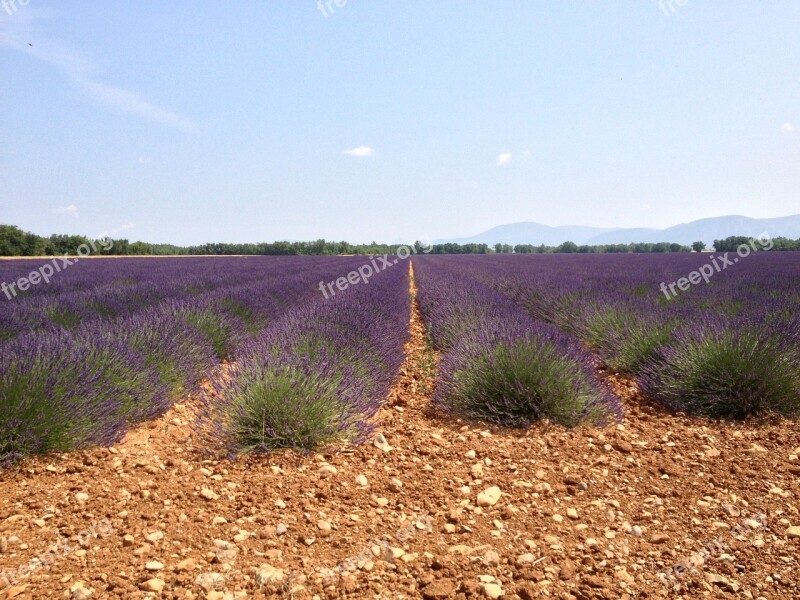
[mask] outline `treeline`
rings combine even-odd
[[[153,244],[139,241],[131,242],[126,239],[93,240],[81,235],[53,235],[46,237],[23,231],[14,225],[0,225],[0,256],[52,256],[77,255],[81,246],[89,246],[94,254],[114,256],[169,255],[265,255],[288,256],[333,255],[378,255],[395,253],[399,246],[374,242],[367,244],[351,244],[345,241],[338,242],[321,239],[308,242],[279,241],[271,243],[214,243],[185,247],[168,244]],[[521,244],[516,245],[502,244],[490,245],[477,243],[461,244],[451,243],[426,245],[418,241],[414,243],[416,254],[425,252],[433,254],[492,254],[617,253],[663,253],[700,251],[704,249],[703,242],[695,242],[691,247],[675,243],[641,243],[598,245],[581,245],[568,241],[556,246]],[[750,237],[732,236],[721,240],[714,240],[714,249],[718,251],[735,251],[740,245],[750,243]],[[763,249],[771,241],[773,250],[800,250],[800,240],[777,237],[761,244]]]
[[[367,244],[351,244],[345,241],[335,242],[321,239],[313,242],[286,242],[282,241],[271,243],[247,244],[225,244],[219,243],[188,247],[188,254],[213,255],[375,255],[392,254],[396,252],[401,245],[395,244],[381,244],[374,242]],[[494,252],[487,244],[443,244],[427,245],[417,240],[413,245],[415,254],[427,253],[434,254],[486,254]]]
[[[752,247],[751,241],[755,242],[756,248],[761,249],[768,249],[771,251],[800,251],[800,238],[793,240],[785,237],[765,238],[761,239],[757,238],[750,238],[742,236],[731,236],[721,240],[714,240],[714,249],[719,252],[729,252],[736,251],[739,247],[743,245]]]
[[[693,251],[691,247],[675,243],[642,243],[595,245],[579,245],[568,240],[558,246],[554,246],[522,244],[513,246],[505,244],[496,244],[494,248],[495,252],[500,253],[537,254],[570,253],[660,253],[688,252]]]
[[[321,239],[309,242],[299,242],[279,241],[271,243],[214,243],[185,247],[167,244],[152,244],[140,241],[132,242],[126,239],[91,240],[82,235],[55,235],[44,237],[24,231],[13,225],[0,225],[0,256],[37,256],[76,255],[82,245],[93,247],[92,254],[120,256],[155,255],[260,255],[293,256],[328,255],[378,255],[395,253],[399,246],[374,242],[367,244],[352,244],[345,241],[338,242]],[[417,254],[427,252],[438,254],[485,254],[493,251],[485,244],[445,244],[429,246],[417,240],[414,250]]]
[[[0,225],[0,256],[51,256],[76,255],[80,246],[89,246],[92,254],[109,255],[143,255],[154,254],[161,255],[188,254],[187,250],[177,246],[166,244],[152,244],[141,242],[130,242],[126,239],[112,239],[94,240],[85,236],[56,234],[46,237],[23,231],[13,225]]]
[[[240,244],[218,243],[211,243],[198,246],[191,246],[187,248],[187,254],[196,255],[265,255],[288,256],[335,255],[355,255],[386,254],[395,252],[399,246],[373,242],[369,244],[351,244],[345,241],[336,242],[320,239],[309,242],[299,242],[279,241],[271,243],[244,243]]]

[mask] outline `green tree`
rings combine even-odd
[[[555,251],[558,253],[576,253],[578,250],[578,245],[571,241],[566,241],[558,246]]]

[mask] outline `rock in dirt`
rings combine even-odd
[[[78,581],[71,586],[69,590],[69,596],[71,600],[86,600],[91,597],[94,591],[93,589],[85,587],[85,583],[81,581]]]
[[[189,572],[193,571],[196,567],[196,562],[193,558],[188,558],[178,563],[176,567],[176,571],[181,572]]]
[[[789,539],[795,539],[800,538],[800,526],[791,526],[793,527],[789,527],[786,531],[786,535],[787,535]]]
[[[204,498],[213,501],[218,499],[220,497],[214,491],[208,488],[203,488],[199,494]]]
[[[663,544],[669,541],[669,536],[665,534],[654,534],[651,538],[650,540],[652,544]]]
[[[194,584],[207,592],[211,592],[219,589],[224,582],[224,576],[220,573],[204,573],[197,576]]]
[[[144,582],[139,586],[141,590],[149,592],[153,592],[158,593],[162,591],[166,585],[165,581],[157,578],[153,578]]]
[[[705,576],[705,581],[710,584],[718,587],[724,591],[732,593],[737,593],[740,587],[738,583],[730,581],[725,577],[715,574],[707,573]]]
[[[256,573],[255,578],[259,586],[276,585],[283,582],[285,575],[283,570],[274,567],[268,564],[265,564],[260,567]]]
[[[232,563],[235,559],[239,550],[234,544],[223,540],[214,540],[214,545],[215,561],[219,563]]]
[[[493,486],[480,493],[477,498],[477,504],[481,507],[492,507],[498,502],[502,494],[501,490],[498,486]]]
[[[393,449],[386,438],[383,433],[378,433],[375,437],[373,441],[373,445],[377,448],[385,452],[389,452]]]
[[[426,600],[444,600],[455,596],[456,587],[450,580],[439,580],[431,583],[422,590],[422,597]]]

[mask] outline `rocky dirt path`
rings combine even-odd
[[[0,598],[295,598],[555,598],[734,597],[779,599],[799,597],[800,519],[798,512],[800,433],[791,422],[721,425],[670,415],[643,402],[633,384],[619,377],[606,376],[626,406],[624,426],[567,431],[543,425],[522,433],[494,430],[441,419],[430,406],[436,357],[427,347],[417,306],[411,316],[407,361],[379,417],[380,434],[369,444],[339,452],[302,456],[289,453],[231,463],[211,460],[198,450],[189,424],[191,400],[131,434],[114,448],[27,460],[18,474],[0,474]]]

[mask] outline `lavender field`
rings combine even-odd
[[[360,260],[344,258],[252,258],[219,259],[115,259],[82,261],[59,274],[51,283],[34,286],[29,292],[0,304],[0,408],[0,460],[6,461],[30,454],[113,444],[135,423],[161,415],[174,401],[198,391],[200,382],[289,310],[318,298],[317,283],[358,266]],[[3,278],[10,281],[41,266],[38,261],[12,261],[3,263]]]
[[[423,269],[444,272],[470,288],[471,298],[489,298],[486,288],[503,295],[492,306],[501,314],[509,300],[540,325],[550,324],[594,356],[597,365],[634,378],[649,398],[673,410],[706,417],[739,418],[770,412],[794,417],[800,409],[800,253],[760,253],[741,257],[731,254],[615,255],[574,255],[423,258],[417,260]],[[432,316],[431,324],[435,331],[439,318]],[[533,325],[515,329],[532,331]],[[502,320],[506,325],[512,320],[506,315]],[[674,286],[682,279],[683,290]],[[475,345],[465,351],[475,352]]]
[[[161,415],[176,401],[199,392],[201,381],[212,379],[212,391],[201,394],[196,423],[209,445],[234,454],[365,440],[403,360],[410,310],[407,266],[394,267],[331,297],[319,293],[319,282],[335,280],[365,263],[358,257],[215,258],[86,260],[0,305],[0,459],[6,463],[28,455],[114,444],[133,426]],[[772,413],[792,417],[800,411],[800,253],[759,253],[708,274],[717,257],[709,254],[420,256],[413,259],[417,296],[431,348],[442,354],[436,377],[435,407],[445,416],[522,428],[545,419],[568,427],[619,423],[623,417],[620,401],[603,381],[600,370],[633,378],[649,399],[675,411],[701,417],[735,419]],[[3,279],[12,280],[39,266],[36,261],[3,262]],[[668,285],[685,277],[694,281],[678,288]]]

